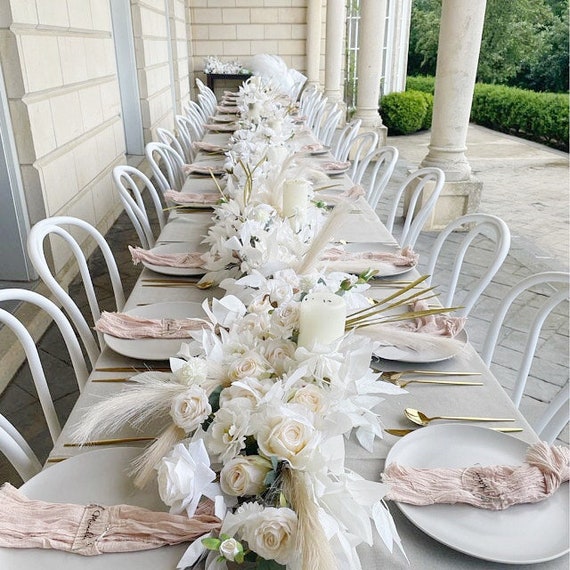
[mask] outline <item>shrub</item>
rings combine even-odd
[[[415,91],[389,93],[380,100],[380,110],[383,122],[393,134],[410,134],[419,130],[422,128],[427,110],[427,103],[423,93]]]
[[[435,87],[435,77],[431,76],[409,76],[406,80],[406,90],[411,90],[424,92],[433,95]]]
[[[422,130],[427,130],[431,128],[433,109],[434,98],[433,94],[426,92],[421,92],[426,102],[426,111],[422,125]]]

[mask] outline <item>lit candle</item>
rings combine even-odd
[[[345,333],[346,307],[345,301],[341,296],[328,292],[323,291],[308,294],[302,301],[300,305],[300,314],[298,346],[304,347],[310,350],[317,344],[322,344],[326,345],[341,337]]]
[[[282,206],[282,214],[284,218],[305,212],[307,206],[310,187],[310,182],[305,179],[291,179],[285,181],[283,185]]]

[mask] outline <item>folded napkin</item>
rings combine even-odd
[[[351,165],[351,161],[342,162],[344,161],[329,161],[331,162],[326,162],[320,165],[321,169],[326,172],[331,172],[347,170]]]
[[[349,189],[345,190],[341,193],[336,194],[324,193],[319,193],[318,197],[328,202],[336,202],[341,201],[347,199],[355,200],[365,195],[366,193],[362,186],[358,185],[354,185]]]
[[[218,105],[217,107],[216,105],[216,110],[220,113],[232,114],[236,114],[239,113],[239,109],[235,106],[225,105]]]
[[[417,332],[441,336],[454,337],[465,327],[466,317],[455,317],[444,314],[434,314],[395,323],[399,328],[413,332]],[[427,300],[418,300],[410,305],[410,311],[424,311],[430,309]]]
[[[385,498],[390,500],[422,506],[440,503],[465,503],[481,508],[493,510],[503,510],[514,504],[538,502],[552,495],[562,483],[570,479],[570,449],[559,446],[550,446],[543,441],[530,447],[523,466],[484,466],[477,465],[465,468],[435,468],[431,469],[406,467],[393,463],[386,468],[382,477],[384,482],[389,485],[389,491]]]
[[[103,311],[101,316],[95,324],[95,329],[100,332],[118,338],[130,339],[161,338],[173,339],[180,338],[188,338],[191,332],[207,327],[208,323],[201,319],[194,319],[190,318],[180,319],[151,319],[133,316],[123,313],[113,313]]]
[[[319,143],[315,143],[313,144],[309,144],[305,145],[299,149],[302,152],[318,152],[326,148],[328,148],[323,145]]]
[[[416,265],[419,256],[409,247],[393,252],[347,252],[343,248],[333,247],[324,251],[320,258],[320,262],[326,262],[328,270],[336,270],[351,273],[360,273],[369,269],[378,270],[379,274],[387,273],[395,267],[412,267]]]
[[[215,166],[203,164],[192,163],[183,165],[182,169],[185,175],[194,174],[199,174],[212,175],[216,176],[225,174],[226,172],[223,166]]]
[[[227,123],[219,123],[213,124],[208,123],[204,124],[204,128],[210,131],[227,132],[234,132],[237,128],[237,124],[233,123],[225,124]]]
[[[220,200],[221,196],[219,192],[207,193],[192,193],[180,192],[173,190],[167,190],[164,194],[166,199],[179,204],[215,204]]]
[[[87,556],[105,553],[140,551],[192,541],[206,533],[220,528],[221,522],[213,513],[212,503],[207,502],[201,503],[192,519],[186,516],[152,511],[144,508],[126,505],[103,506],[92,504],[87,506],[31,500],[26,497],[9,483],[5,483],[0,489],[0,547],[17,548],[37,548],[61,550]]]
[[[210,143],[203,141],[194,141],[192,144],[193,149],[202,151],[210,153],[223,154],[228,150],[226,147]]]
[[[134,264],[141,262],[145,262],[153,265],[180,268],[201,268],[205,262],[203,258],[204,253],[197,252],[169,253],[160,254],[138,247],[128,246]]]

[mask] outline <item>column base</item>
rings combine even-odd
[[[435,207],[423,228],[423,231],[440,231],[450,222],[465,214],[477,212],[480,205],[483,182],[471,175],[468,179],[459,181],[446,181],[441,192]],[[407,212],[409,207],[409,194],[405,196],[404,207],[404,211]],[[421,206],[424,200],[421,200]]]

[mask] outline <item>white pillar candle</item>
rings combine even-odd
[[[308,294],[302,301],[300,305],[300,313],[298,345],[311,350],[316,344],[329,344],[345,334],[346,306],[345,300],[340,296],[333,293],[323,291]]]
[[[296,214],[300,214],[306,212],[310,187],[310,182],[305,179],[290,179],[285,181],[283,185],[282,206],[282,214],[285,219]]]

